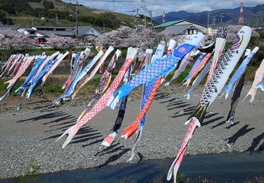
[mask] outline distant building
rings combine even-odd
[[[35,26],[31,27],[25,26],[3,25],[5,26],[0,26],[0,29],[9,29],[16,30],[30,37],[34,38],[45,39],[45,38],[50,36],[51,35],[56,35],[64,37],[71,37],[75,38],[77,29],[76,27],[69,27],[49,26]],[[85,39],[89,37],[96,37],[102,33],[90,26],[79,26],[78,29],[78,38],[83,39]]]
[[[50,35],[51,34],[60,36],[65,37],[76,37],[76,33],[77,29],[76,27],[68,27],[50,26],[33,26],[32,29],[34,29],[46,35]],[[92,36],[96,37],[102,33],[97,30],[94,28],[90,26],[78,26],[78,38],[84,38],[88,36]]]
[[[26,35],[29,37],[34,38],[38,38],[39,40],[44,39],[48,37],[48,35],[42,33],[32,28],[26,27],[20,27],[16,29],[17,31]]]
[[[0,29],[7,29],[16,30],[20,27],[22,26],[8,25],[2,25],[1,24]]]
[[[172,21],[161,24],[153,27],[153,31],[162,33],[166,34],[177,35],[189,35],[196,34],[199,32],[203,32],[201,33],[207,34],[207,27],[187,20],[182,20]]]
[[[46,42],[46,38],[50,37],[51,35],[55,35],[63,37],[69,37],[76,38],[77,27],[69,27],[49,26],[35,26],[31,27],[25,26],[3,25],[5,26],[0,26],[0,29],[10,29],[15,30],[28,36],[29,37],[33,38],[37,38],[40,43],[45,42]],[[85,42],[88,40],[94,40],[98,35],[103,34],[91,26],[78,26],[78,38],[83,41],[81,42]]]

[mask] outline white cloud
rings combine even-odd
[[[179,11],[197,12],[208,11],[219,9],[230,9],[235,8],[240,6],[241,0],[227,0],[229,1],[223,0],[222,1],[216,0],[160,0],[145,0],[148,9],[153,11],[153,16],[157,16],[161,15],[163,10],[166,12]],[[142,9],[143,4],[142,0],[78,0],[78,3],[91,8],[101,9],[120,12],[128,14],[132,14],[131,10],[132,11],[138,8],[142,8],[140,13],[144,13]],[[244,0],[244,6],[251,7],[255,6],[259,4],[264,4],[263,0]],[[68,2],[76,2],[76,0],[62,0]]]

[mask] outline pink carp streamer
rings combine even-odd
[[[12,84],[13,83],[19,78],[20,78],[31,63],[34,59],[34,57],[29,57],[24,65],[21,66],[23,66],[19,71],[14,78],[4,83],[4,84],[9,83],[8,87],[6,88],[9,88]]]
[[[15,59],[17,56],[17,55],[13,57],[12,57],[8,64],[7,65],[2,73],[1,73],[0,77],[3,77],[10,67],[12,63]]]
[[[24,58],[24,56],[22,56],[16,65],[13,71],[10,75],[12,77],[14,77],[16,73],[20,67],[21,64]]]
[[[263,59],[260,65],[255,74],[255,77],[253,82],[251,88],[244,99],[243,99],[242,103],[250,94],[251,97],[250,102],[253,102],[255,98],[257,89],[256,87],[258,83],[260,83],[264,75],[264,59]]]

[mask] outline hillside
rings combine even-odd
[[[213,16],[215,16],[215,24],[219,24],[220,23],[220,19],[219,12],[223,12],[223,22],[227,24],[237,24],[238,22],[240,9],[238,6],[237,8],[231,9],[221,9],[212,11],[208,11],[197,13],[191,13],[184,11],[174,12],[170,12],[165,14],[165,18],[167,22],[176,20],[185,19],[196,22],[203,25],[207,25],[208,19],[208,12],[210,15],[210,24],[214,23],[213,22]],[[244,7],[243,10],[244,17],[244,21],[246,25],[255,26],[264,26],[264,4],[262,5],[258,5],[254,7]],[[162,21],[162,15],[153,18],[157,23],[161,23]]]
[[[70,26],[76,26],[76,5],[69,3],[62,2],[61,0],[4,0],[0,0],[0,20],[3,24],[26,25],[30,26],[35,25],[47,25]],[[106,30],[106,31],[118,28],[121,24],[126,25],[131,27],[134,26],[135,17],[130,15],[113,12],[102,10],[94,9],[80,5],[77,6],[78,12],[78,25],[92,25],[100,31]],[[139,23],[143,23],[140,20]]]

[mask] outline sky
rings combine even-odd
[[[162,15],[163,10],[166,12],[164,13],[176,11],[175,12],[183,10],[184,11],[198,13],[196,12],[209,11],[219,9],[232,9],[240,6],[241,0],[183,0],[127,0],[77,0],[78,3],[91,8],[100,9],[118,12],[128,14],[135,14],[136,9],[139,9],[139,14],[144,14],[143,8],[145,3],[147,9],[146,13],[151,10],[153,17]],[[264,4],[264,0],[244,0],[243,2],[245,7],[253,7],[260,4]],[[76,3],[76,0],[62,0],[65,2],[70,2],[74,4]]]

